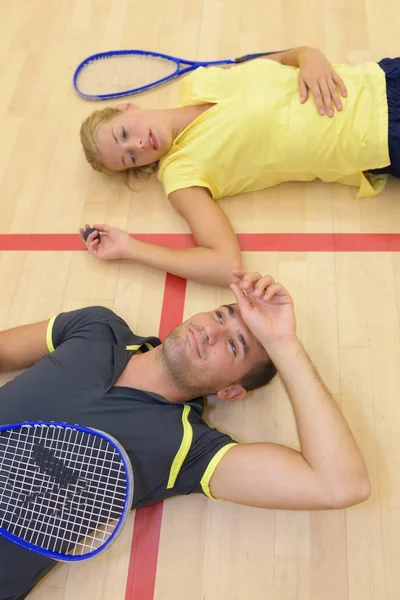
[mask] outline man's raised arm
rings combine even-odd
[[[347,423],[329,391],[324,384],[296,335],[296,325],[292,298],[285,288],[268,276],[263,277],[258,273],[247,275],[242,272],[235,272],[239,282],[232,285],[243,319],[251,331],[264,347],[275,365],[288,393],[294,411],[300,443],[300,452],[284,446],[272,443],[239,444],[230,449],[219,463],[210,482],[210,490],[213,497],[248,505],[269,508],[306,509],[343,508],[366,500],[370,493],[370,484],[363,459]]]

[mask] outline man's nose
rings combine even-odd
[[[211,345],[213,345],[219,341],[226,333],[226,326],[223,324],[217,323],[213,323],[205,326],[203,330],[203,334],[205,338],[205,342]]]

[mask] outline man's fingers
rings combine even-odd
[[[272,300],[274,296],[279,295],[283,295],[282,292],[286,293],[286,291],[280,283],[273,283],[273,284],[269,286],[266,290],[264,295],[263,300],[267,301]]]
[[[255,291],[255,296],[260,297],[261,297],[270,286],[275,283],[274,279],[271,275],[267,275],[263,277],[254,285]]]
[[[241,312],[245,309],[249,307],[249,302],[247,298],[246,294],[242,288],[238,284],[234,283],[233,282],[230,286],[230,287],[234,294],[238,305]]]
[[[251,288],[262,278],[262,274],[258,272],[255,272],[251,273],[247,273],[243,276],[241,280],[241,284],[240,284],[243,289],[247,290]]]
[[[273,283],[275,282],[274,278],[270,275],[263,275],[259,272],[247,273],[241,270],[236,270],[232,272],[235,277],[239,280],[234,283],[243,290],[249,295],[254,294],[259,297],[263,294],[266,289]]]

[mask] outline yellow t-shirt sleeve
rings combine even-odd
[[[207,188],[213,197],[215,192],[211,179],[205,171],[201,171],[192,164],[190,160],[178,151],[180,156],[172,157],[167,156],[161,163],[158,173],[158,178],[162,183],[167,196],[173,192],[178,190],[196,186]]]
[[[232,69],[222,69],[218,67],[207,67],[209,68],[200,67],[182,79],[179,88],[179,107],[183,106],[196,105],[206,103],[217,103],[226,98],[232,98],[232,95],[241,91],[240,83],[235,76],[234,70],[241,67],[235,67]]]

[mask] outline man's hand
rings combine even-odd
[[[298,58],[299,70],[299,83],[301,103],[305,103],[308,98],[308,90],[310,89],[314,97],[317,109],[321,115],[326,114],[331,117],[334,115],[333,103],[338,111],[342,110],[342,104],[339,96],[338,89],[343,97],[347,97],[347,91],[343,81],[333,68],[328,60],[323,53],[316,49],[312,48],[303,48],[299,54]]]
[[[104,224],[94,225],[93,228],[95,229],[88,237],[85,242],[83,234],[86,229],[90,228],[90,225],[86,224],[84,229],[80,229],[81,238],[85,244],[90,254],[101,260],[123,259],[129,257],[129,251],[133,241],[129,234],[117,228],[111,227]],[[98,232],[100,235],[100,241],[98,238]]]
[[[235,295],[243,319],[253,334],[267,350],[273,345],[297,340],[296,331],[296,324],[293,301],[287,290],[280,284],[275,282],[270,275],[263,276],[259,273],[247,274],[243,271],[232,271],[237,281],[230,286]]]

